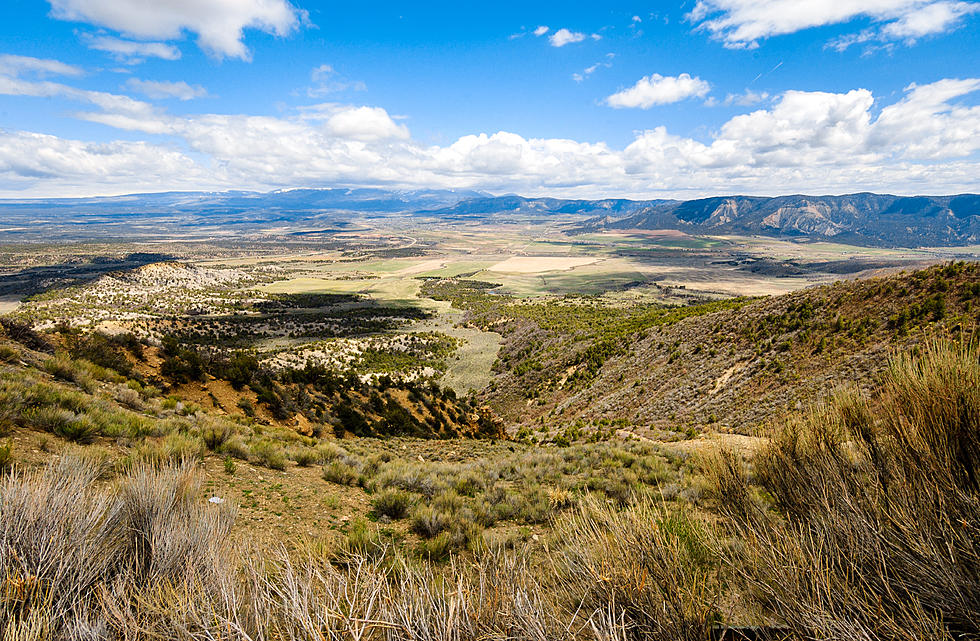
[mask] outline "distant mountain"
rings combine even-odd
[[[338,188],[280,190],[266,193],[242,191],[212,192],[167,192],[96,198],[0,200],[0,235],[24,237],[39,234],[69,237],[110,231],[121,236],[142,235],[154,230],[176,230],[215,233],[232,229],[249,230],[317,225],[326,231],[346,225],[352,212],[371,215],[409,214],[454,220],[520,216],[535,218],[554,216],[577,216],[582,219],[572,231],[587,232],[608,229],[678,229],[694,234],[744,234],[819,238],[859,244],[897,246],[980,244],[980,194],[906,197],[868,193],[833,196],[794,195],[774,197],[724,196],[685,201],[663,200],[529,198],[516,195],[492,196],[476,191],[356,189]]]
[[[33,211],[39,213],[50,211],[81,213],[118,213],[131,214],[165,212],[200,213],[212,212],[283,211],[306,212],[333,210],[369,212],[405,212],[446,207],[462,200],[482,197],[481,192],[448,190],[404,190],[326,188],[322,189],[292,189],[267,192],[234,191],[216,192],[169,192],[138,194],[108,197],[40,199],[0,199],[0,212],[14,212]]]
[[[326,234],[348,227],[355,215],[381,216],[409,214],[419,210],[447,207],[465,199],[485,197],[481,192],[445,190],[400,190],[335,188],[280,190],[266,193],[243,191],[211,192],[167,192],[91,198],[27,199],[0,199],[0,240],[67,241],[86,239],[143,239],[183,237],[200,240],[242,237],[271,231],[309,233],[310,228]]]
[[[450,206],[435,210],[420,213],[434,214],[440,217],[469,217],[499,214],[546,215],[557,214],[590,215],[607,215],[611,216],[633,214],[643,209],[675,202],[668,200],[657,200],[637,201],[625,199],[576,200],[550,198],[528,198],[515,195],[506,195],[465,199]]]
[[[503,214],[533,215],[575,214],[594,217],[577,228],[583,232],[610,229],[677,229],[696,234],[742,234],[830,238],[858,244],[904,246],[973,244],[980,242],[980,195],[930,196],[905,197],[866,193],[838,196],[819,196],[797,195],[774,197],[726,196],[683,201],[675,200],[636,201],[623,199],[577,200],[507,196],[466,199],[444,208],[426,213],[446,218],[487,216]]]
[[[660,203],[639,209],[628,216],[619,218],[598,218],[583,224],[583,230],[614,229],[679,229],[695,233],[730,234],[755,234],[779,236],[804,236],[875,245],[913,246],[934,245],[966,245],[980,242],[980,195],[930,196],[904,197],[867,193],[838,196],[816,196],[796,195],[767,198],[763,197],[732,196]]]

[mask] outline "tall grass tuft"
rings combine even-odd
[[[625,510],[618,510],[607,502],[588,495],[577,507],[559,521],[557,530],[566,534],[560,554],[563,571],[560,579],[562,588],[577,607],[619,621],[628,633],[628,638],[670,641],[701,640],[708,638],[711,626],[718,621],[724,575],[721,560],[715,555],[707,529],[695,515],[687,511],[669,510],[648,498],[639,499]]]
[[[779,428],[755,462],[755,483],[773,500],[775,514],[740,499],[749,480],[718,487],[722,506],[736,525],[736,534],[745,539],[744,554],[731,560],[746,590],[759,607],[808,638],[937,639],[951,635],[980,638],[980,494],[977,475],[980,470],[980,352],[976,342],[933,341],[916,354],[896,356],[872,396],[845,389],[802,419]]]

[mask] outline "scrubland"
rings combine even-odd
[[[51,310],[72,299],[81,309],[105,284],[48,295],[0,322],[0,625],[4,639],[369,640],[660,640],[732,638],[733,630],[793,639],[980,639],[980,348],[975,331],[980,291],[976,264],[954,263],[919,272],[817,288],[771,299],[702,300],[685,306],[584,296],[521,300],[495,291],[497,284],[462,275],[421,275],[419,294],[444,301],[469,332],[496,331],[503,337],[491,384],[479,394],[457,394],[433,376],[406,375],[427,361],[435,371],[458,347],[451,334],[421,332],[428,314],[328,293],[238,295],[215,289],[222,303],[199,314],[154,310],[132,327],[166,329],[155,334],[72,326]],[[298,354],[333,321],[362,347],[350,361],[272,363],[268,355]],[[760,407],[745,421],[739,394]],[[214,279],[212,272],[190,270],[187,277]],[[663,404],[677,414],[643,414]]]
[[[721,624],[766,624],[796,638],[925,639],[977,638],[980,559],[978,468],[980,464],[980,351],[975,341],[931,340],[912,353],[898,354],[869,394],[846,386],[769,434],[768,443],[749,459],[721,450],[690,467],[687,487],[699,487],[702,496],[688,501],[644,489],[679,477],[669,457],[635,446],[547,449],[475,464],[358,456],[335,443],[325,447],[324,483],[361,484],[370,493],[376,522],[359,521],[333,544],[303,539],[262,547],[234,540],[236,505],[206,500],[201,469],[190,454],[173,461],[144,459],[119,467],[85,449],[64,453],[44,466],[7,472],[0,488],[0,560],[5,570],[2,611],[5,638],[336,639],[702,639]],[[546,518],[550,526],[536,549],[487,537],[474,526],[493,518]],[[493,511],[519,501],[493,502],[495,492],[523,494],[530,510],[540,489],[543,513],[521,517]],[[406,521],[421,543],[411,550],[383,532],[383,521]],[[590,486],[590,474],[607,481],[620,473],[623,492]]]

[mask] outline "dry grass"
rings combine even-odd
[[[604,551],[572,552],[583,547],[606,543],[597,539],[602,528],[614,522],[625,541],[671,546],[653,555],[670,565],[678,548],[671,536],[645,537],[649,504],[622,515],[601,502],[588,502],[570,519],[562,553],[552,564],[563,568],[561,574],[542,573],[522,552],[472,543],[469,561],[446,550],[447,566],[420,563],[391,550],[385,534],[373,525],[359,521],[338,549],[308,545],[292,550],[228,549],[234,506],[206,502],[200,491],[200,476],[190,462],[160,467],[136,465],[114,485],[98,480],[105,470],[99,458],[68,455],[45,469],[4,477],[0,491],[0,564],[6,576],[0,598],[0,623],[10,639],[234,639],[249,640],[314,639],[427,640],[636,638],[636,610],[617,601],[638,585],[618,585],[616,593],[596,592],[586,587]],[[443,496],[436,506],[441,510],[462,509]],[[425,542],[434,557],[439,553],[435,537]],[[620,574],[635,573],[640,566],[634,564]],[[684,577],[684,570],[664,570]]]
[[[753,479],[735,464],[721,469],[716,483],[723,509],[736,524],[735,533],[745,541],[744,553],[730,559],[758,610],[787,624],[799,635],[822,638],[901,639],[980,638],[980,495],[976,481],[980,465],[980,354],[975,343],[936,342],[926,345],[920,354],[896,357],[872,398],[846,389],[803,420],[782,427],[756,459]],[[760,491],[771,497],[774,511],[756,498]]]

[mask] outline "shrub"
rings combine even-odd
[[[329,482],[341,485],[354,485],[358,481],[359,475],[359,471],[354,465],[340,460],[336,460],[324,466],[323,471],[323,478]]]
[[[75,415],[63,424],[55,427],[54,433],[72,442],[81,443],[91,443],[96,439],[99,433],[99,426],[87,415]]]
[[[316,448],[318,457],[322,463],[330,463],[340,458],[350,456],[348,451],[332,442],[325,442],[320,444]]]
[[[556,529],[565,539],[558,555],[562,563],[561,586],[574,600],[590,610],[604,613],[630,631],[630,638],[670,641],[708,639],[711,627],[719,618],[718,608],[722,594],[723,580],[721,561],[713,554],[707,530],[693,514],[683,511],[671,512],[649,499],[641,500],[622,511],[593,497],[585,497],[578,507],[557,524]]]
[[[241,436],[236,434],[232,436],[224,442],[220,448],[221,452],[237,459],[242,460],[248,460],[250,453],[250,449]]]
[[[56,378],[74,383],[89,393],[96,389],[96,383],[93,377],[83,368],[77,363],[63,357],[53,357],[44,362],[44,370]]]
[[[350,562],[362,559],[376,559],[384,556],[390,546],[377,527],[372,527],[363,518],[358,518],[351,523],[346,536],[336,553],[335,558],[340,562]]]
[[[396,489],[385,489],[371,500],[374,513],[379,516],[385,516],[391,519],[396,520],[404,518],[407,514],[412,502],[411,495],[403,491]]]
[[[449,529],[453,524],[453,518],[451,514],[446,512],[431,505],[423,504],[417,504],[412,513],[410,526],[411,530],[420,536],[427,538],[433,537]]]
[[[9,363],[14,362],[20,358],[20,352],[13,346],[5,344],[0,344],[0,362],[4,362]]]
[[[289,452],[288,457],[302,467],[307,467],[315,464],[321,462],[320,454],[314,448],[308,447],[298,447],[296,448],[292,448]]]
[[[249,459],[256,463],[271,469],[283,471],[287,465],[287,459],[285,455],[283,447],[270,440],[263,439],[252,444],[250,448],[250,455]]]
[[[21,422],[26,426],[52,433],[56,433],[75,418],[75,413],[62,409],[56,406],[46,405],[45,406],[29,409],[21,415]]]
[[[980,575],[980,530],[968,524],[980,523],[980,431],[980,351],[975,343],[928,343],[919,356],[896,356],[873,397],[849,389],[838,393],[803,419],[781,426],[755,460],[756,481],[773,502],[782,518],[776,518],[747,499],[749,476],[729,473],[716,486],[724,510],[748,542],[744,554],[731,559],[747,594],[754,595],[756,604],[797,634],[844,638],[947,638],[947,629],[967,639],[980,635],[976,606],[980,599],[980,585],[973,577]]]
[[[210,451],[217,452],[234,434],[234,430],[231,426],[224,422],[210,421],[202,431],[202,439],[206,448]]]
[[[103,597],[109,589],[117,595],[115,614],[122,614],[141,600],[146,608],[159,589],[171,590],[177,585],[199,585],[202,594],[215,592],[223,565],[221,560],[235,512],[232,505],[213,506],[199,496],[200,478],[192,467],[157,469],[138,467],[115,488],[96,484],[100,469],[69,454],[44,468],[0,479],[3,508],[0,512],[0,567],[5,568],[8,589],[0,609],[0,628],[8,635],[20,632],[27,638],[89,638],[97,624],[100,638],[113,638],[139,627],[134,617],[110,626],[111,615],[103,608]],[[177,638],[179,634],[171,629],[164,637]],[[175,602],[163,600],[164,607],[175,608]],[[138,617],[147,622],[148,608]]]
[[[135,453],[135,461],[140,463],[158,467],[177,464],[182,464],[203,458],[204,454],[204,446],[201,440],[186,433],[175,432],[169,434],[160,441],[149,441],[140,446]]]
[[[2,445],[0,445],[0,471],[4,471],[12,465],[14,461],[14,458],[12,448],[12,444],[9,440]]]
[[[123,405],[135,410],[143,410],[145,406],[143,399],[139,392],[131,387],[122,387],[116,389],[113,394],[116,401]]]
[[[427,560],[436,562],[445,560],[449,557],[454,547],[454,543],[453,538],[449,532],[444,531],[428,539],[424,539],[417,544],[416,550],[419,555]]]

